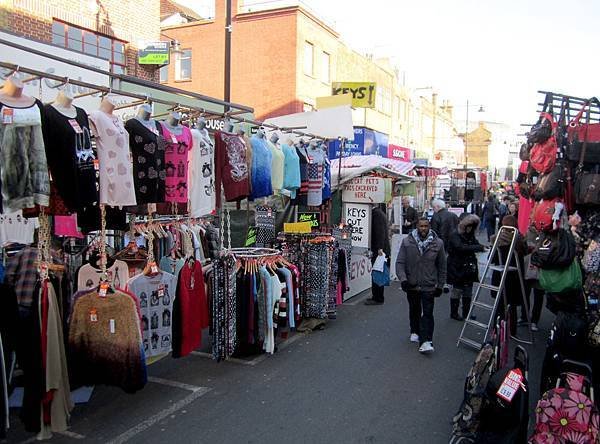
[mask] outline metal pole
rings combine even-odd
[[[465,141],[465,159],[464,170],[465,178],[465,203],[466,201],[467,183],[467,179],[468,157],[468,134],[469,128],[468,130],[469,124],[469,102],[467,98],[466,107],[466,118]]]
[[[226,15],[225,38],[225,49],[224,72],[224,101],[229,102],[231,94],[231,64],[232,22],[232,0],[226,0]],[[226,111],[229,110],[227,106]]]

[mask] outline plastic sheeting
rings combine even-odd
[[[373,171],[384,173],[397,178],[404,178],[411,179],[406,175],[416,166],[413,163],[390,159],[374,155],[366,156],[353,156],[342,158],[341,162],[341,178],[340,175],[340,159],[335,159],[331,160],[332,189],[336,189],[341,185],[357,177]]]

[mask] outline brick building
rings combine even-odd
[[[81,53],[86,56],[108,61],[110,69],[116,73],[123,73],[149,80],[158,80],[158,68],[154,65],[138,65],[137,60],[138,47],[145,42],[160,41],[160,0],[0,0],[0,30],[16,36]]]

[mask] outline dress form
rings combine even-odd
[[[181,118],[181,114],[178,112],[172,112],[165,121],[163,121],[169,131],[173,134],[178,135],[182,134],[183,128],[180,122]]]
[[[100,106],[100,110],[106,113],[107,114],[112,115],[115,107],[116,106],[112,99],[108,97],[105,97],[101,102]]]
[[[0,102],[1,102],[8,106],[21,107],[25,108],[31,106],[35,103],[35,99],[29,96],[23,94],[24,84],[14,75],[6,79],[2,88],[0,91]]]
[[[234,126],[230,119],[227,118],[224,122],[224,130],[229,133],[232,133],[234,129]]]
[[[72,105],[73,97],[69,93],[61,89],[52,105],[57,111],[67,117],[72,119],[77,117],[77,112],[76,108]]]
[[[265,134],[263,128],[262,130],[262,126],[257,132],[257,134],[256,134],[258,138],[264,139],[265,138]]]
[[[200,117],[197,122],[197,128],[201,130],[204,130],[206,127],[206,120],[204,117]]]
[[[154,133],[156,130],[155,122],[151,119],[152,111],[152,106],[148,104],[144,104],[139,107],[135,118],[147,128]]]
[[[243,124],[239,124],[237,130],[237,134],[243,137],[243,135],[244,137],[246,132],[244,126],[243,128]]]
[[[270,140],[273,144],[277,146],[278,141],[279,139],[279,135],[275,132],[271,135]]]

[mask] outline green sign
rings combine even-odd
[[[310,222],[312,230],[313,229],[319,229],[320,227],[320,213],[316,212],[299,212],[298,215],[298,222]]]
[[[169,64],[170,60],[170,51],[169,42],[156,42],[147,44],[143,49],[138,50],[138,63],[143,64],[164,65]]]
[[[252,226],[248,228],[248,230],[247,235],[245,243],[245,247],[251,247],[255,245],[256,243],[257,232],[257,228]]]

